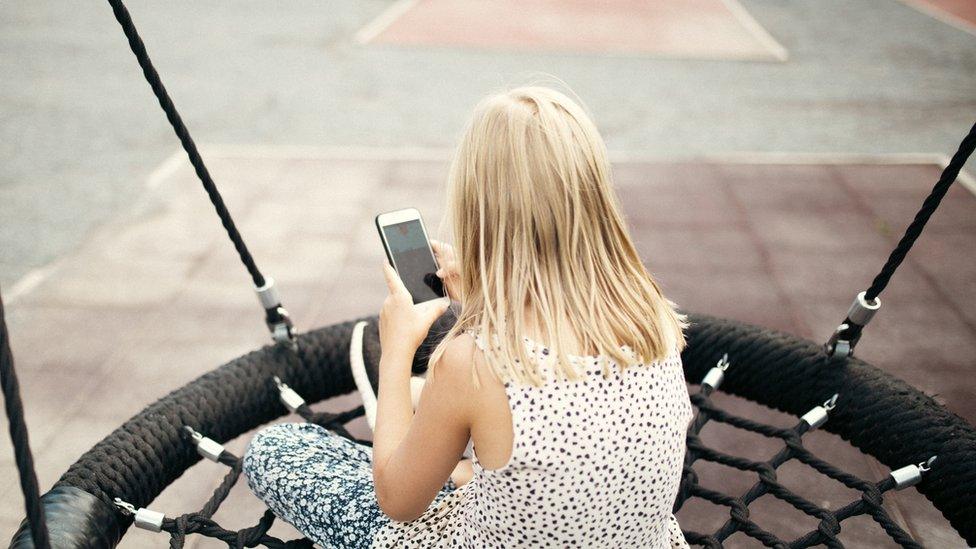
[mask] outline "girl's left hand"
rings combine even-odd
[[[379,317],[380,344],[383,352],[403,353],[412,355],[424,340],[431,326],[447,309],[450,304],[449,297],[414,304],[412,297],[395,270],[386,260],[383,264],[384,273],[389,292],[383,304]]]

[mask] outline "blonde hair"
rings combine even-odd
[[[677,313],[643,265],[627,229],[613,188],[605,144],[585,111],[565,95],[545,87],[520,87],[484,98],[476,108],[453,159],[448,182],[448,208],[460,278],[457,298],[461,305],[457,321],[433,352],[429,363],[435,366],[449,341],[468,329],[480,332],[488,343],[485,358],[492,372],[502,380],[537,385],[546,381],[537,359],[530,359],[523,340],[528,326],[535,327],[546,339],[555,374],[576,380],[581,374],[569,361],[567,334],[571,334],[577,343],[618,364],[620,368],[659,360],[684,348],[685,317]],[[609,376],[609,365],[604,360],[603,373]]]

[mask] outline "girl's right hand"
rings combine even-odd
[[[447,291],[449,297],[454,300],[458,299],[459,272],[454,248],[449,244],[436,240],[431,239],[431,245],[439,268],[435,274],[441,279]]]

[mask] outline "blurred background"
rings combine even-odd
[[[670,297],[686,309],[727,316],[824,341],[841,319],[855,293],[866,287],[976,117],[976,4],[965,0],[879,0],[806,2],[787,0],[326,0],[281,2],[131,1],[128,9],[263,272],[273,277],[299,328],[306,329],[377,312],[385,292],[380,268],[383,254],[372,219],[377,212],[415,205],[433,228],[442,221],[444,179],[452,148],[474,103],[492,90],[539,82],[573,91],[591,112],[611,151],[616,183],[640,251]],[[47,490],[81,453],[151,402],[217,366],[269,341],[249,280],[145,81],[107,3],[0,2],[0,280],[42,489]],[[885,294],[885,305],[858,347],[859,356],[923,389],[970,422],[976,422],[976,266],[976,182],[965,172]],[[918,493],[904,492],[888,500],[889,511],[927,547],[957,547],[963,543]],[[203,462],[165,492],[152,507],[174,515],[199,508],[219,479],[219,466]],[[4,436],[0,454],[0,537],[9,540],[24,514],[10,444]],[[241,483],[216,518],[236,528],[251,525],[262,509]],[[820,432],[823,446],[852,463],[853,472],[880,479],[887,470]],[[855,547],[883,546],[869,520],[849,528]],[[166,536],[132,530],[122,547],[165,547]],[[769,513],[770,529],[810,528],[810,517]],[[743,452],[768,452],[735,432],[710,433]],[[817,494],[820,503],[846,504],[851,496],[842,487]],[[324,406],[344,409],[356,402],[351,396]],[[815,485],[809,472],[796,471],[797,482]],[[214,541],[192,540],[190,547],[218,547]],[[240,453],[247,436],[229,445]]]

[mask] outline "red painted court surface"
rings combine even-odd
[[[970,0],[904,0],[909,4],[931,15],[954,25],[965,29],[976,34],[976,1]]]
[[[144,200],[106,225],[17,296],[6,295],[11,334],[41,485],[45,490],[85,450],[153,401],[229,360],[267,343],[268,337],[253,291],[190,167],[181,161],[157,172],[156,185]],[[618,192],[639,250],[669,297],[686,309],[730,317],[824,341],[845,314],[853,296],[869,283],[940,173],[936,164],[856,165],[630,162],[614,165]],[[204,150],[211,169],[262,271],[276,279],[284,303],[302,330],[377,313],[386,292],[380,268],[384,255],[372,218],[377,213],[407,206],[418,206],[433,232],[442,221],[448,152],[425,160],[377,160],[377,154],[351,158],[335,152],[319,155],[266,150]],[[859,356],[932,395],[970,422],[976,422],[976,196],[958,185],[950,193],[882,298],[883,306],[857,348]],[[963,547],[962,542],[918,492],[908,490],[885,497],[889,510],[927,547]],[[206,461],[192,468],[152,504],[171,516],[200,508],[224,472],[222,468]],[[778,479],[793,490],[833,509],[859,496],[797,463],[778,470]],[[882,479],[888,471],[826,431],[818,431],[804,440],[815,452],[865,479]],[[712,422],[701,435],[709,443],[737,456],[767,459],[779,449],[776,442]],[[814,521],[767,496],[749,507],[760,525],[784,537],[816,528]],[[252,524],[264,510],[241,482],[215,518],[234,527]],[[745,490],[756,480],[754,474],[703,463],[698,472],[703,484]],[[849,547],[887,547],[870,519],[845,520],[842,538]],[[716,528],[729,512],[692,499],[678,517],[697,530]],[[729,410],[779,426],[792,426],[797,419],[723,396]],[[0,436],[0,494],[16,493],[16,477],[9,440]],[[0,503],[0,535],[10,536],[22,516],[22,506]],[[132,528],[124,546],[154,548],[165,544],[167,538]],[[317,406],[334,409],[355,407],[357,398],[351,395]],[[245,434],[227,447],[239,456],[250,437]],[[295,534],[278,522],[271,534],[288,539]],[[733,538],[727,547],[755,547],[747,540]],[[359,422],[353,432],[363,437],[366,428]]]
[[[616,0],[611,3],[579,0],[402,0],[360,32],[360,40],[372,43],[480,48],[498,50],[540,50],[635,55],[655,55],[693,58],[782,60],[787,54],[752,18],[736,0],[685,0],[679,1]]]

